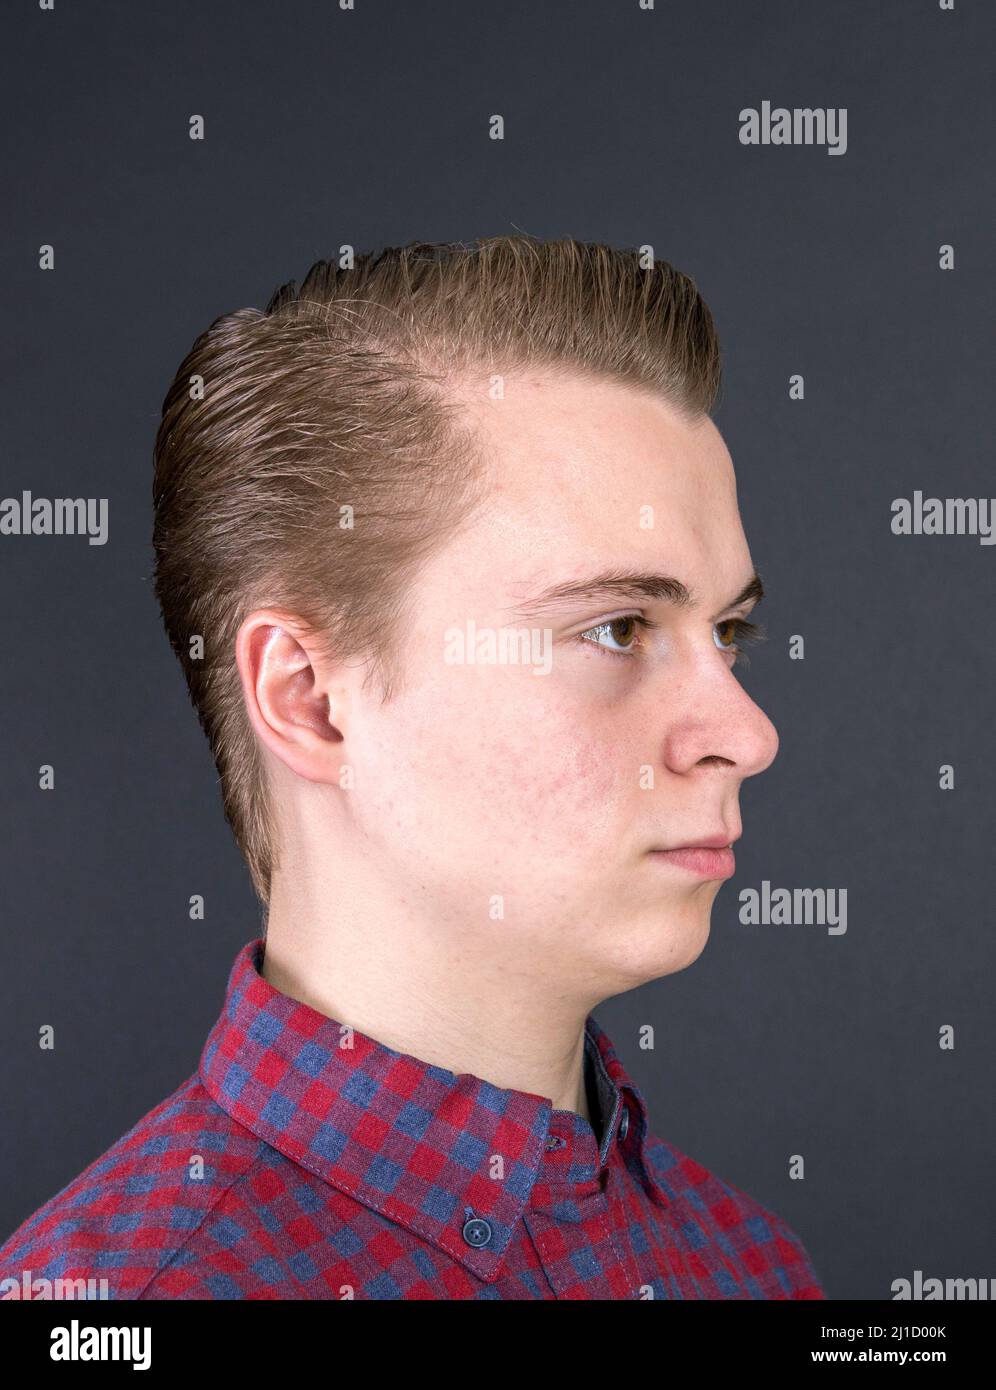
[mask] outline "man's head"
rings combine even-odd
[[[689,279],[660,261],[643,268],[636,252],[514,236],[451,248],[414,245],[340,271],[324,262],[275,295],[265,313],[247,309],[215,321],[188,354],[165,402],[156,455],[156,586],[166,625],[218,763],[228,816],[264,902],[274,873],[363,872],[451,941],[455,962],[476,936],[499,942],[510,969],[534,971],[594,1000],[688,964],[703,948],[720,879],[701,876],[650,853],[739,832],[738,786],[775,757],[777,734],[734,676],[730,648],[749,609],[753,566],[740,522],[730,455],[709,415],[719,386],[719,353],[709,312]],[[563,592],[604,574],[660,576],[636,591]]]

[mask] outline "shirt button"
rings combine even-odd
[[[493,1232],[490,1223],[482,1218],[471,1218],[465,1222],[462,1231],[464,1240],[471,1246],[477,1248],[484,1246],[491,1240]]]
[[[619,1128],[619,1136],[620,1140],[624,1140],[628,1132],[629,1124],[629,1115],[628,1110],[624,1107]]]

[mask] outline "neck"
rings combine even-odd
[[[274,873],[265,933],[264,977],[277,990],[395,1050],[458,1074],[467,1072],[503,1089],[513,1089],[547,1097],[555,1109],[572,1110],[591,1120],[584,1080],[584,1023],[593,1001],[565,998],[555,979],[536,971],[532,962],[518,963],[507,949],[504,922],[483,920],[457,933],[440,920],[426,922],[408,899],[394,900],[382,885],[365,881],[353,891],[339,864],[334,875]]]

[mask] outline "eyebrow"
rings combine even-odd
[[[661,574],[613,570],[601,574],[552,586],[515,609],[513,616],[518,619],[524,619],[578,600],[598,601],[611,598],[663,601],[680,608],[694,606],[697,602],[694,592],[679,579]],[[756,571],[739,592],[724,608],[734,608],[752,601],[759,602],[765,596],[760,576]]]

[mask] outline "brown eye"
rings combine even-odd
[[[625,646],[629,645],[636,634],[636,620],[631,614],[614,620],[607,625],[615,640]]]
[[[743,644],[760,642],[766,640],[763,628],[742,618],[736,617],[714,624],[714,642],[721,651],[732,653],[736,662],[746,664],[748,659]]]
[[[578,640],[591,644],[606,655],[629,656],[635,654],[640,646],[637,629],[655,629],[657,625],[639,614],[630,614],[602,623],[578,635]],[[615,645],[604,645],[599,636],[607,635]]]

